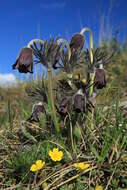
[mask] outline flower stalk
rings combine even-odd
[[[93,65],[93,38],[92,31],[88,28],[83,28],[80,33],[81,34],[83,35],[85,32],[89,32],[90,36],[90,50],[89,52],[90,56],[89,54],[90,58],[90,64]],[[91,74],[90,72],[90,86],[89,93],[89,97],[92,97],[93,93],[93,87],[95,75],[94,71],[93,70]],[[90,117],[91,121],[93,121],[93,117],[94,111],[92,108],[92,114],[91,112]],[[95,128],[93,126],[93,122],[91,122],[91,129]]]
[[[73,131],[72,124],[72,123],[70,114],[68,112],[70,124],[70,131],[71,143],[73,154],[74,155],[75,154],[76,156],[76,151],[74,147]]]
[[[49,66],[48,71],[48,76],[49,90],[50,99],[52,112],[53,116],[54,125],[55,125],[57,133],[59,133],[60,130],[58,124],[56,114],[55,106],[54,101],[53,91],[53,87],[52,80],[53,82],[52,72],[52,68],[53,67]]]
[[[52,77],[53,79],[52,74],[52,66],[51,68],[50,64],[48,64],[48,81],[49,85],[48,83],[49,89],[49,94],[50,98],[51,106],[53,117],[54,124],[56,128],[57,134],[59,131],[59,126],[58,126],[56,114],[54,101],[53,92],[53,88],[52,79],[53,81]],[[35,43],[40,43],[40,45],[43,45],[44,43],[44,41],[40,39],[35,39],[31,40],[28,44],[27,47],[30,47],[30,49],[34,42]]]
[[[90,54],[90,63],[92,66],[93,62],[93,38],[92,31],[88,28],[83,28],[80,33],[81,34],[83,35],[85,32],[89,32],[90,36],[90,52],[89,50]],[[94,79],[95,75],[93,71],[90,75],[90,87],[89,96],[91,97],[93,93],[93,85],[92,84],[94,83]]]

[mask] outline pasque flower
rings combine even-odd
[[[89,163],[79,162],[81,163],[76,163],[75,162],[74,167],[79,169],[84,170],[88,169],[90,165]]]
[[[73,35],[70,42],[70,47],[72,52],[74,51],[78,51],[77,52],[82,50],[82,49],[84,45],[85,40],[83,35],[78,33],[77,33]]]
[[[42,160],[37,160],[36,163],[31,165],[30,170],[30,171],[35,172],[39,171],[40,170],[44,167],[45,163],[46,162],[42,162]]]
[[[81,112],[85,112],[85,97],[83,93],[82,93],[80,89],[75,95],[74,98],[74,102],[73,106],[74,110],[75,111],[79,113]]]
[[[94,83],[97,89],[103,89],[101,88],[106,87],[106,79],[105,70],[102,68],[96,68],[95,71],[95,76]]]
[[[61,161],[63,157],[63,153],[61,150],[60,152],[58,148],[52,148],[54,149],[49,151],[49,155],[52,160],[56,162],[57,161]]]
[[[41,113],[45,113],[46,116],[46,113],[44,105],[43,106],[42,102],[37,103],[39,104],[34,104],[32,110],[32,112],[30,118],[29,117],[28,121],[33,122],[39,122],[39,117]]]
[[[28,73],[33,73],[33,51],[32,49],[28,47],[23,47],[25,48],[22,48],[16,61],[12,66],[13,69],[19,69],[17,70],[21,73],[26,73],[30,72]]]
[[[71,99],[70,97],[66,97],[62,98],[62,99],[58,108],[58,113],[62,116],[66,116],[68,112],[68,107],[70,103]]]

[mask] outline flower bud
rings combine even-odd
[[[74,35],[73,35],[70,42],[70,47],[72,52],[75,51],[81,51],[84,45],[85,40],[83,35],[82,35],[78,33]]]
[[[73,78],[75,79],[73,80],[78,80],[80,78],[78,74],[77,74],[76,75],[75,74]]]
[[[86,78],[83,78],[81,82],[82,82],[83,85],[86,85]]]

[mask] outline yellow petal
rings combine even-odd
[[[50,150],[49,152],[49,156],[52,157],[53,152]]]
[[[80,168],[84,170],[89,168],[90,164],[86,163],[84,163],[80,166],[82,167]]]
[[[42,160],[37,160],[36,163],[36,165],[41,165],[42,164]]]
[[[42,163],[44,167],[45,163],[45,162]]]
[[[78,163],[74,163],[74,167],[78,168],[76,167],[78,167]]]
[[[61,151],[59,151],[56,156],[57,158],[56,157],[57,161],[58,161],[62,160],[63,156],[63,152]]]
[[[62,156],[58,155],[57,155],[56,159],[57,161],[61,161],[62,160]]]
[[[30,167],[30,171],[35,172],[38,170],[36,164],[32,164],[31,169]]]
[[[76,163],[75,162],[74,167],[78,168],[82,170],[89,169],[87,168],[91,165],[87,163],[79,162],[81,163]]]
[[[63,157],[63,152],[61,151],[59,151],[59,156],[62,157]]]
[[[57,161],[57,157],[54,155],[50,158],[54,161]]]
[[[78,167],[83,170],[84,168],[84,163],[79,163]]]
[[[37,159],[36,164],[38,170],[42,169],[45,164],[46,163],[41,161],[43,160],[38,160]]]
[[[53,152],[58,152],[58,148],[53,148]]]
[[[103,189],[101,185],[97,185],[99,186],[96,186],[95,190],[102,190]]]

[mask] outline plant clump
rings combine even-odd
[[[8,188],[11,184],[15,188],[19,189],[70,190],[74,189],[79,190],[85,189],[98,190],[107,189],[111,190],[127,188],[126,172],[127,160],[127,143],[126,125],[127,121],[122,115],[119,104],[119,90],[116,96],[116,101],[109,107],[98,106],[98,97],[102,97],[102,93],[106,97],[110,83],[107,76],[107,65],[111,63],[115,52],[112,48],[98,47],[94,47],[92,32],[89,28],[83,28],[80,33],[75,33],[69,41],[62,38],[50,38],[49,40],[33,39],[26,46],[21,49],[16,61],[12,66],[13,69],[17,69],[20,73],[33,73],[34,65],[42,64],[46,71],[46,76],[42,73],[41,79],[30,82],[23,86],[25,95],[21,93],[21,99],[17,97],[16,102],[8,100],[8,126],[5,136],[0,147],[8,155],[6,158],[0,153],[2,160],[1,164],[3,168],[0,178],[3,184],[2,188]],[[86,40],[84,36],[85,32],[89,32],[90,36],[90,48],[86,50],[85,45]],[[7,178],[9,180],[6,184]],[[102,98],[101,103],[103,104]]]

